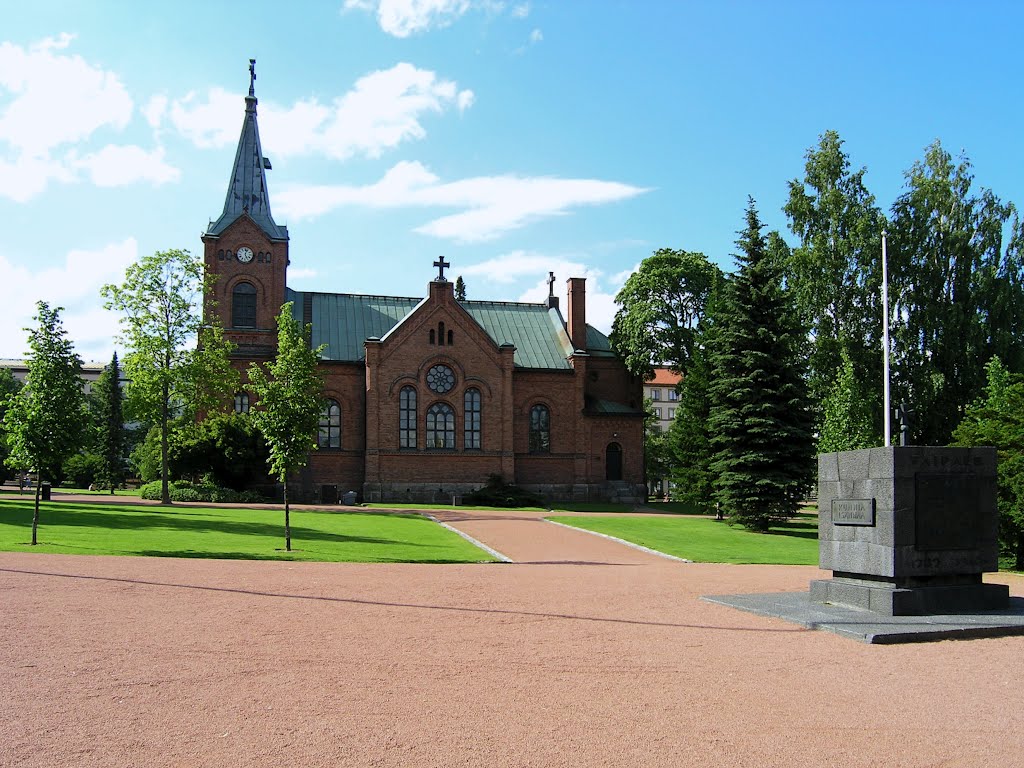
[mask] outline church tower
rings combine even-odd
[[[285,300],[289,239],[287,227],[277,225],[272,217],[266,181],[266,171],[271,169],[270,161],[262,154],[257,122],[257,101],[254,90],[255,60],[250,59],[250,90],[246,98],[244,119],[222,213],[216,221],[211,221],[203,236],[205,273],[215,279],[207,297],[207,311],[219,316],[226,337],[237,345],[236,357],[264,358],[274,356],[276,349],[276,317]]]

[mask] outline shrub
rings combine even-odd
[[[484,487],[472,492],[464,497],[464,504],[501,507],[510,508],[532,506],[545,506],[542,499],[512,484],[506,483],[499,474],[490,474]]]
[[[251,503],[261,503],[266,501],[265,497],[257,491],[248,491],[238,492],[206,481],[196,484],[185,481],[176,481],[169,484],[169,494],[172,502]],[[142,499],[161,500],[161,484],[158,480],[144,485],[140,488],[140,495]]]

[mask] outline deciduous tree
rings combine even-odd
[[[266,440],[270,455],[268,461],[272,473],[283,485],[284,498],[286,550],[291,551],[290,515],[288,477],[307,463],[311,451],[317,448],[316,436],[323,405],[323,384],[316,365],[322,348],[310,349],[311,326],[304,327],[292,317],[292,303],[285,303],[277,319],[278,349],[275,359],[265,366],[254,363],[249,368],[249,382],[256,399],[256,406],[249,414]]]
[[[81,362],[67,336],[60,317],[61,307],[51,308],[45,301],[37,302],[36,326],[29,329],[28,377],[25,385],[9,403],[3,422],[10,452],[6,462],[14,469],[37,471],[37,478],[31,537],[31,544],[36,546],[42,483],[43,478],[52,478],[54,473],[59,471],[65,460],[81,448],[84,436],[83,429],[86,419]]]
[[[654,366],[663,364],[685,375],[692,355],[697,325],[703,315],[708,296],[721,277],[721,270],[702,253],[668,249],[660,249],[642,262],[638,271],[631,275],[615,298],[619,307],[613,322],[611,337],[612,343],[630,371],[646,380],[653,375]]]
[[[964,446],[995,446],[998,453],[998,488],[999,532],[1002,551],[1012,559],[1016,570],[1024,570],[1024,376],[1010,373],[996,357],[986,365],[987,382],[983,396],[968,407],[964,418],[953,433],[954,444]]]
[[[21,383],[15,378],[10,370],[6,368],[0,368],[0,482],[6,481],[10,477],[11,469],[6,462],[9,452],[6,435],[3,423],[9,400],[16,395],[21,388]]]
[[[853,363],[845,349],[841,348],[841,367],[832,388],[828,392],[822,405],[821,429],[818,442],[818,451],[822,453],[861,449],[878,445],[863,381],[855,373]]]
[[[789,198],[784,208],[791,230],[800,238],[800,244],[791,251],[784,266],[786,283],[792,290],[795,303],[811,333],[809,384],[814,407],[819,407],[830,394],[842,368],[844,355],[851,361],[858,380],[863,384],[873,432],[880,434],[882,353],[881,338],[882,309],[880,296],[881,276],[880,243],[885,219],[864,182],[865,168],[853,171],[839,134],[829,130],[821,136],[818,146],[807,151],[804,179],[789,181]]]
[[[227,403],[237,387],[237,374],[229,364],[230,345],[224,338],[219,328],[204,324],[202,308],[204,281],[202,264],[186,250],[168,250],[144,257],[128,268],[122,285],[105,285],[101,290],[107,308],[121,312],[122,340],[129,351],[124,362],[130,384],[127,393],[132,412],[136,417],[159,425],[161,433],[162,504],[170,504],[167,452],[171,420],[179,410],[195,413],[202,412],[219,403]]]
[[[955,161],[936,140],[906,174],[906,189],[893,206],[893,233],[890,242],[890,294],[895,308],[892,314],[894,399],[908,401],[918,413],[912,439],[921,444],[946,445],[955,426],[962,420],[965,405],[979,397],[985,386],[984,363],[998,353],[1012,372],[1019,372],[1024,364],[1024,338],[1020,335],[1024,296],[1022,292],[1019,238],[1004,246],[1004,229],[1014,215],[1013,205],[1005,204],[989,189],[974,190],[970,161],[963,155]]]

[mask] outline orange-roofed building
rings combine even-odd
[[[678,399],[678,386],[682,380],[682,376],[666,367],[657,367],[654,371],[654,375],[644,383],[644,397],[651,400],[655,418],[652,428],[656,431],[667,432],[674,418]],[[649,492],[652,497],[665,497],[668,492],[668,478],[654,478],[648,477],[648,484]]]

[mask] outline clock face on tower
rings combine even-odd
[[[239,262],[244,263],[248,263],[252,261],[254,255],[251,248],[243,246],[239,248],[236,253],[236,256]]]

